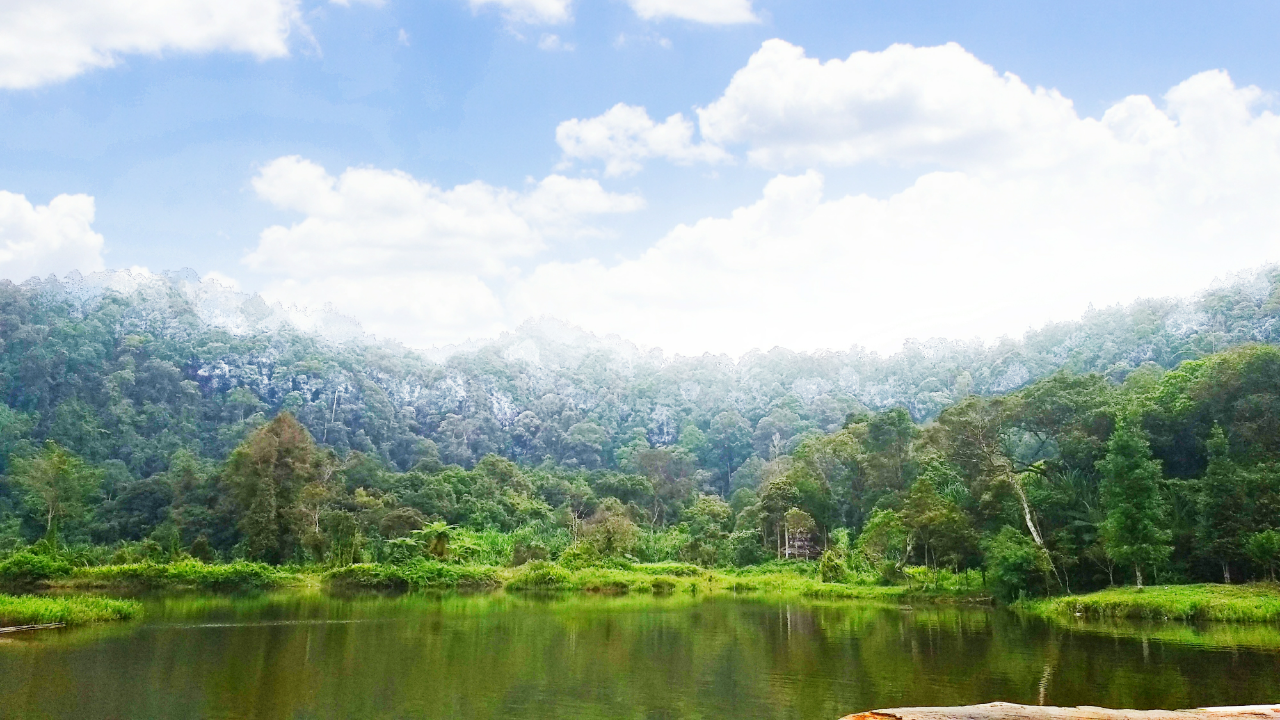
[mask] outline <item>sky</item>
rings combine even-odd
[[[993,339],[1139,298],[1190,294],[1231,273],[1280,260],[1279,4],[1273,2],[891,2],[775,0],[0,0],[0,277],[14,280],[125,267],[141,272],[191,268],[212,281],[303,308],[333,307],[380,336],[422,348],[496,336],[530,318],[550,317],[676,354],[741,353],[756,348],[897,350],[906,338]]]

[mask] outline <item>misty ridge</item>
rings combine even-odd
[[[1147,362],[1166,368],[1236,345],[1273,342],[1280,309],[1280,268],[1269,266],[1235,276],[1187,298],[1157,299],[1090,311],[1077,321],[1056,323],[993,342],[936,339],[907,341],[899,352],[886,356],[858,348],[804,353],[777,348],[742,355],[668,356],[658,349],[642,349],[614,335],[602,338],[552,319],[532,320],[497,338],[420,351],[365,334],[358,323],[328,307],[318,312],[272,304],[186,271],[158,274],[112,271],[0,284],[0,375],[11,428],[21,414],[33,440],[53,439],[92,462],[121,460],[136,477],[163,471],[175,451],[185,448],[215,460],[280,411],[289,411],[322,443],[345,455],[356,450],[402,472],[426,460],[469,467],[491,452],[530,466],[548,462],[568,468],[620,468],[637,448],[683,448],[700,461],[702,487],[727,492],[731,474],[755,475],[771,458],[794,451],[805,439],[838,431],[850,418],[901,406],[920,424],[965,395],[1000,395],[1057,372],[1101,373],[1116,384]],[[840,309],[827,310],[838,323]]]

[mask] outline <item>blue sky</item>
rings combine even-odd
[[[1038,3],[816,2],[804,0],[491,0],[356,1],[226,0],[246,10],[216,33],[172,31],[183,19],[129,17],[129,4],[103,0],[96,24],[31,19],[35,0],[0,3],[0,25],[29,31],[0,38],[0,166],[0,186],[11,206],[0,212],[0,241],[18,249],[0,257],[0,276],[139,266],[155,270],[190,267],[287,303],[332,303],[379,333],[424,346],[493,334],[540,313],[685,353],[787,345],[800,350],[861,344],[889,351],[909,336],[993,337],[1075,314],[1087,306],[1197,289],[1223,273],[1276,260],[1275,215],[1265,208],[1279,174],[1272,93],[1280,89],[1280,4],[1254,3]],[[599,118],[620,102],[656,123],[681,112],[692,134],[680,148],[663,150],[606,122],[634,151],[594,145],[574,157],[556,131],[567,121]],[[1088,124],[1133,95],[1145,96],[1184,132],[1179,141],[1139,141],[1112,121],[1107,140],[1084,139],[1069,159],[1030,160],[1098,129]],[[340,185],[348,168],[364,168],[367,190],[315,202],[318,172]],[[1197,110],[1177,115],[1165,93],[1210,70],[1225,70],[1230,87],[1205,80],[1183,94]],[[782,75],[744,74],[735,100],[725,93],[772,39]],[[400,192],[442,196],[380,211],[378,196]],[[930,49],[949,42],[955,53],[880,55],[895,43]],[[1018,280],[1048,263],[1063,268],[1060,284]],[[447,193],[477,180],[488,189],[482,205]],[[48,229],[61,214],[80,219],[80,240]],[[50,205],[60,195],[92,197],[92,221],[67,203]],[[766,79],[811,88],[793,97],[766,89]],[[1004,274],[1012,278],[1000,296],[974,291]],[[1195,120],[1206,108],[1232,116],[1234,125]],[[1059,196],[1060,188],[1095,182],[1094,194]],[[849,60],[848,72],[818,76],[820,65]],[[900,99],[879,104],[880,90],[906,84]],[[1035,97],[1035,88],[1056,90],[1070,106]],[[882,114],[893,131],[839,130],[873,125]],[[938,68],[967,68],[953,80],[937,82]],[[99,60],[65,66],[78,47]],[[69,18],[89,0],[59,0]],[[920,212],[933,219],[928,233],[910,224]],[[1206,157],[1172,172],[1169,158]],[[719,121],[698,113],[723,99]],[[859,211],[857,197],[891,204]],[[624,157],[625,170],[610,173],[607,159]],[[1017,75],[1026,91],[1009,87],[1002,74]],[[797,138],[826,132],[822,147]],[[388,233],[399,239],[370,254]],[[566,180],[553,194],[548,175]],[[1120,195],[1130,203],[1099,209]]]

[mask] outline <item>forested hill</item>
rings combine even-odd
[[[964,394],[1002,394],[1058,370],[1099,371],[1116,380],[1147,361],[1166,367],[1244,342],[1274,342],[1280,309],[1280,268],[1266,268],[1189,299],[1152,300],[1088,313],[1080,321],[1056,324],[993,344],[945,340],[913,341],[889,358],[858,349],[806,354],[779,349],[742,356],[664,357],[660,351],[645,352],[617,338],[601,339],[552,321],[532,322],[496,340],[446,352],[421,353],[366,337],[355,323],[329,311],[307,316],[181,273],[158,276],[118,272],[0,284],[0,378],[7,407],[0,407],[0,459],[19,443],[53,439],[94,464],[119,459],[135,478],[161,471],[180,447],[220,461],[249,432],[283,409],[295,414],[319,442],[344,453],[361,450],[403,470],[429,458],[468,466],[492,451],[526,463],[552,462],[578,467],[615,467],[639,447],[679,445],[690,451],[716,486],[753,456],[766,457],[791,450],[804,436],[838,430],[850,414],[901,406],[922,422]]]

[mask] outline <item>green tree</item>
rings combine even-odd
[[[1245,549],[1250,558],[1260,566],[1266,568],[1269,579],[1274,582],[1276,578],[1276,567],[1280,560],[1280,530],[1271,529],[1248,536]]]
[[[1230,565],[1243,556],[1245,537],[1251,529],[1248,500],[1245,485],[1246,475],[1230,458],[1227,438],[1221,427],[1215,424],[1207,443],[1209,463],[1204,476],[1200,483],[1198,496],[1199,520],[1196,530],[1196,539],[1201,550],[1221,565],[1224,583],[1231,583]]]
[[[272,562],[279,562],[292,556],[299,544],[302,528],[297,521],[300,516],[295,506],[301,489],[316,477],[316,466],[320,456],[308,431],[290,413],[281,413],[249,437],[234,450],[228,460],[225,475],[239,513],[239,526],[242,550],[247,558]]]
[[[1101,490],[1103,508],[1106,514],[1101,533],[1108,553],[1117,563],[1134,566],[1137,586],[1143,587],[1143,567],[1153,568],[1166,560],[1171,552],[1170,533],[1166,527],[1165,508],[1160,494],[1161,466],[1159,461],[1152,459],[1147,439],[1131,418],[1119,422],[1109,441],[1107,456],[1098,462],[1098,468],[1103,475]]]
[[[78,517],[86,511],[88,499],[99,483],[100,473],[50,439],[32,458],[13,457],[10,462],[11,477],[23,491],[26,503],[45,520],[46,537],[56,548],[59,522]]]
[[[689,539],[682,550],[685,559],[706,566],[715,565],[719,558],[720,546],[727,536],[733,521],[734,514],[731,506],[718,496],[712,495],[701,495],[682,515],[682,525]]]

